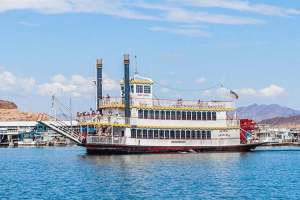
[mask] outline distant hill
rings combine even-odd
[[[237,117],[241,119],[243,118],[247,118],[255,120],[257,122],[261,122],[262,120],[274,118],[279,117],[288,117],[298,115],[300,115],[300,111],[285,107],[280,106],[276,104],[264,105],[260,105],[254,104],[249,106]],[[241,107],[237,108],[237,115],[243,108],[244,110],[244,107]]]
[[[259,124],[269,124],[277,126],[295,127],[299,127],[300,123],[300,115],[295,115],[297,116],[283,117],[277,117],[269,119],[266,119],[259,122]]]
[[[12,102],[3,100],[0,100],[0,109],[18,109],[16,104]]]

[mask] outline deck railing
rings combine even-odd
[[[170,100],[166,100],[136,99],[131,99],[130,101],[130,105],[137,106],[155,107],[168,108],[172,109],[173,108],[197,108],[212,109],[216,108],[221,109],[234,109],[235,107],[235,102],[215,101],[194,101],[176,100],[178,101]],[[104,98],[100,100],[99,101],[99,105],[102,106],[123,105],[125,105],[125,101],[124,98]]]
[[[89,144],[125,144],[126,142],[126,137],[122,137],[116,136],[118,137],[112,136],[87,136],[86,143]]]

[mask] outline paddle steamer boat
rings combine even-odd
[[[106,97],[102,99],[102,60],[97,60],[97,97],[98,95],[97,107],[98,111],[88,116],[79,115],[78,119],[84,139],[81,145],[85,147],[88,154],[113,154],[146,153],[181,152],[218,151],[249,151],[261,144],[259,143],[251,143],[245,136],[253,131],[257,130],[257,126],[254,121],[246,119],[241,120],[227,115],[229,111],[236,112],[235,102],[223,101],[190,101],[178,99],[173,101],[157,99],[153,94],[153,83],[152,79],[140,76],[136,71],[132,77],[129,77],[129,55],[124,55],[124,79],[120,81],[120,98]]]

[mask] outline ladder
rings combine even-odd
[[[43,114],[39,114],[38,117],[37,122],[40,123],[48,128],[49,128],[58,133],[73,141],[78,144],[82,144],[82,138],[83,140],[81,133],[79,132],[69,125],[68,125],[62,121],[44,113]],[[48,117],[48,120],[44,120],[47,119]]]

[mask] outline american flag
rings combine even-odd
[[[238,95],[234,92],[230,90],[229,96],[234,98],[237,99],[238,99]]]

